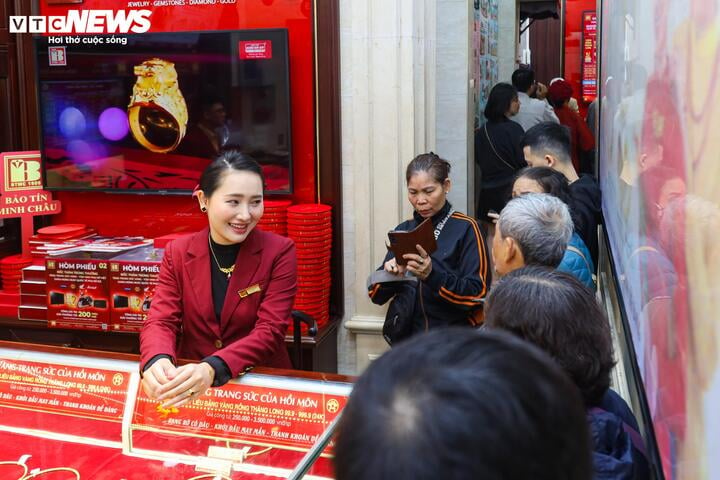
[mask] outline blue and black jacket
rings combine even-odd
[[[486,244],[475,219],[458,212],[453,212],[441,231],[437,240],[437,250],[431,254],[432,270],[427,279],[408,286],[408,282],[378,283],[369,285],[369,295],[373,303],[381,305],[398,295],[415,297],[407,305],[414,305],[412,314],[413,322],[413,333],[443,326],[458,325],[474,325],[478,323],[484,299],[488,290],[490,279]],[[410,231],[425,219],[415,212],[412,219],[397,225],[396,230]],[[443,208],[431,218],[434,227],[447,216],[452,207],[447,201]],[[384,269],[384,263],[392,258],[393,254],[389,251],[378,270]]]

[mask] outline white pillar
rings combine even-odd
[[[466,185],[468,128],[471,111],[469,97],[469,73],[470,3],[466,0],[341,0],[340,5],[342,139],[345,296],[345,318],[338,339],[339,372],[352,374],[361,372],[372,359],[388,348],[380,334],[386,309],[372,304],[367,297],[366,278],[379,265],[385,254],[387,232],[412,214],[407,200],[404,173],[408,162],[418,154],[432,150],[452,162],[455,185],[450,201],[464,211],[468,202]],[[448,38],[438,40],[441,25]]]
[[[518,35],[519,9],[516,1],[512,0],[499,0],[498,23],[499,34],[498,45],[499,69],[499,77],[498,81],[505,82],[510,82],[512,73],[517,67],[518,63]]]

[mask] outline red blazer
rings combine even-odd
[[[214,312],[211,285],[211,260],[208,242],[209,228],[177,239],[167,244],[151,308],[140,335],[141,371],[149,360],[160,353],[170,355],[174,361],[178,358],[201,359],[214,354],[225,361],[234,377],[254,366],[267,366],[281,368],[292,368],[285,345],[285,339],[296,291],[297,264],[294,242],[284,237],[256,229],[251,232],[241,246],[229,284],[219,325]],[[257,284],[261,291],[241,297],[239,293]]]

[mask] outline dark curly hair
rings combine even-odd
[[[513,271],[497,282],[489,295],[485,305],[485,323],[488,327],[506,330],[536,345],[553,357],[569,375],[580,390],[587,406],[597,405],[610,386],[610,373],[615,363],[609,323],[594,294],[571,275],[545,267],[530,266]]]

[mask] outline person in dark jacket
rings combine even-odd
[[[470,331],[457,327],[436,330],[403,343],[373,362],[357,381],[339,422],[334,451],[335,479],[340,480],[477,480],[591,480],[591,447],[583,404],[577,389],[552,359],[535,347],[504,332],[484,330]]]
[[[637,422],[625,401],[610,388],[610,375],[614,362],[610,326],[593,292],[586,288],[569,274],[543,267],[532,266],[513,271],[495,285],[487,300],[485,323],[489,329],[503,329],[539,347],[556,360],[578,387],[583,397],[594,447],[593,460],[595,480],[648,480],[650,473],[645,447]]]
[[[598,234],[597,230],[602,218],[601,192],[596,180],[590,175],[578,175],[573,166],[570,153],[571,146],[570,135],[567,127],[551,122],[544,122],[533,127],[526,132],[521,143],[526,161],[529,166],[546,166],[554,169],[564,174],[570,183],[570,191],[572,200],[570,206],[575,215],[574,223],[575,229],[587,246],[592,258],[593,264],[597,266],[598,254]]]
[[[561,173],[548,167],[528,167],[520,171],[513,185],[512,198],[528,193],[547,193],[560,199],[567,205],[571,205],[571,197],[567,178]],[[595,270],[589,250],[577,232],[573,232],[559,266],[558,270],[567,272],[579,279],[584,285],[593,290],[596,288],[593,276]],[[573,218],[575,214],[571,210],[569,215]]]
[[[499,83],[492,88],[484,112],[487,122],[475,131],[475,164],[481,175],[476,197],[476,217],[485,221],[489,210],[500,212],[510,198],[511,185],[517,172],[526,165],[520,144],[524,131],[518,123],[513,122],[509,118],[517,113],[519,107],[518,92],[511,84]]]
[[[489,284],[488,260],[484,239],[475,220],[455,210],[446,198],[451,188],[450,163],[431,152],[416,157],[408,166],[406,172],[408,198],[414,209],[413,218],[398,225],[395,230],[408,231],[413,229],[426,219],[431,219],[435,232],[437,250],[429,256],[419,245],[416,253],[403,255],[407,262],[406,266],[398,265],[390,250],[378,270],[384,270],[400,278],[406,274],[415,275],[417,282],[396,282],[370,283],[369,295],[374,304],[382,305],[391,300],[404,304],[403,310],[412,324],[409,335],[435,328],[452,325],[475,325]]]

